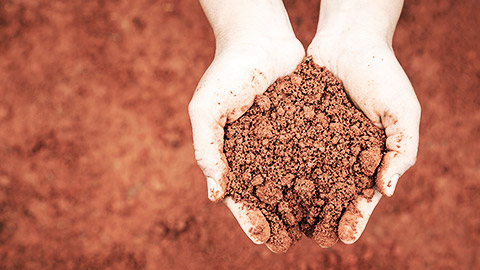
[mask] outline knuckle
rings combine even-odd
[[[192,98],[189,103],[188,106],[188,112],[191,117],[192,112],[194,109],[194,99]]]
[[[417,158],[416,155],[411,156],[407,157],[406,162],[406,166],[407,164],[408,168],[412,167],[416,162]]]
[[[418,148],[418,144],[411,143],[409,144],[408,144],[406,148],[403,156],[404,156],[406,166],[411,167],[416,163],[417,157]]]
[[[421,106],[420,101],[419,103],[418,99],[414,99],[416,100],[412,103],[412,109],[416,114],[419,118],[420,117],[422,109]]]
[[[394,156],[399,155],[396,160],[395,163],[399,164],[397,165],[400,166],[405,168],[405,170],[406,170],[411,167],[416,163],[416,154],[414,153],[395,153]]]
[[[194,96],[189,103],[188,108],[188,112],[190,117],[194,116],[199,110],[201,106],[201,105],[198,99]]]
[[[195,144],[194,146],[194,154],[196,161],[199,165],[202,163],[203,163],[202,152],[200,149],[199,150]]]

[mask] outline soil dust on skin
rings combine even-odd
[[[479,264],[480,230],[480,183],[480,146],[477,142],[480,134],[480,65],[478,47],[480,37],[477,32],[479,1],[407,1],[394,38],[397,56],[410,77],[422,105],[421,139],[417,164],[401,179],[394,197],[382,200],[360,240],[353,245],[336,244],[332,249],[322,249],[309,239],[302,240],[284,255],[274,255],[265,247],[252,244],[223,204],[213,204],[207,199],[206,182],[194,159],[190,125],[186,108],[199,79],[213,58],[214,44],[212,32],[197,1],[1,1],[0,7],[0,269],[213,269],[352,268],[473,269]],[[285,1],[298,38],[307,46],[315,31],[319,1]]]

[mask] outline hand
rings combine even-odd
[[[401,9],[403,2],[398,0],[393,1],[371,0],[365,1],[340,1],[324,0],[321,7],[319,24],[316,35],[307,52],[319,66],[325,66],[336,76],[341,79],[350,98],[354,103],[376,126],[385,129],[387,137],[386,147],[387,151],[378,170],[376,182],[376,191],[372,198],[360,197],[348,207],[340,222],[339,229],[339,238],[345,243],[353,243],[360,237],[373,210],[383,195],[392,196],[394,192],[399,177],[415,163],[417,153],[419,137],[420,106],[410,81],[394,55],[392,47],[392,37]]]
[[[228,171],[228,165],[223,151],[224,129],[225,123],[237,120],[253,103],[255,96],[263,93],[277,78],[290,74],[302,60],[305,54],[305,50],[294,34],[286,12],[281,1],[233,1],[229,0],[221,1],[206,0],[200,1],[214,31],[217,47],[214,59],[200,81],[189,105],[189,112],[192,126],[196,160],[207,179],[209,199],[213,201],[223,200],[231,211],[244,231],[254,243],[261,244],[266,242],[270,236],[270,229],[266,219],[258,209],[249,209],[241,203],[236,203],[230,197],[224,198],[226,186],[226,175]]]

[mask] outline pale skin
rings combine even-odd
[[[250,239],[257,244],[265,244],[270,236],[270,229],[265,218],[258,209],[249,209],[225,196],[225,184],[228,167],[223,151],[223,127],[228,122],[235,121],[251,106],[256,95],[261,94],[278,78],[293,72],[305,55],[305,50],[295,36],[282,1],[278,0],[200,0],[202,7],[213,29],[216,41],[216,51],[214,60],[201,79],[189,106],[189,113],[191,118],[196,160],[207,178],[208,196],[212,201],[224,201]],[[382,196],[392,196],[400,176],[415,163],[418,145],[420,113],[421,109],[411,83],[396,58],[392,48],[392,38],[403,4],[401,0],[386,1],[382,0],[322,0],[320,8],[320,15],[316,34],[307,51],[320,66],[325,66],[341,79],[350,98],[361,111],[376,125],[385,130],[387,137],[387,153],[384,157],[377,174],[375,195],[371,198],[360,197],[348,207],[341,219],[338,233],[341,241],[348,244],[355,242],[363,232],[370,216]]]

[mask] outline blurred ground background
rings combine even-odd
[[[478,33],[480,1],[407,1],[396,32],[394,43],[398,57],[412,81],[422,105],[421,140],[417,164],[402,179],[393,198],[381,201],[361,239],[350,247],[340,243],[330,249],[320,249],[309,239],[304,239],[284,255],[271,254],[264,246],[252,245],[224,205],[210,203],[206,196],[206,183],[194,160],[187,106],[197,82],[213,58],[214,50],[213,35],[197,1],[56,1],[0,0],[0,269],[282,269],[286,268],[307,269],[361,268],[376,269],[474,269],[478,267],[480,251],[480,58]],[[315,32],[319,2],[286,0],[286,5],[298,37],[307,47]]]

